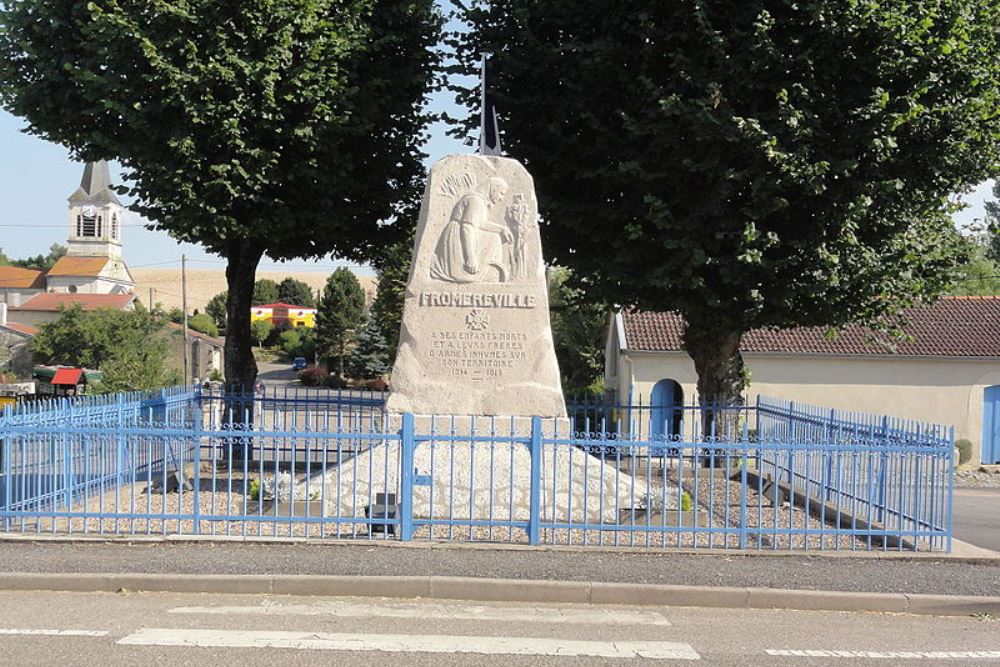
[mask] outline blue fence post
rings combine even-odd
[[[4,514],[3,523],[3,528],[6,533],[10,531],[10,513],[12,498],[12,487],[11,441],[12,437],[9,431],[2,440],[4,481],[3,482],[4,491],[3,510]]]
[[[203,421],[203,411],[201,399],[200,386],[196,384],[194,396],[190,404],[194,411],[193,426],[194,449],[193,454],[194,471],[193,494],[194,534],[200,536],[200,497],[201,457]],[[245,491],[249,496],[249,488]]]
[[[741,448],[742,452],[741,469],[740,473],[741,477],[739,533],[739,549],[746,549],[747,545],[747,515],[748,475],[748,449],[750,445],[749,430],[749,425],[748,420],[744,423],[741,438]],[[758,468],[757,475],[762,474]]]
[[[412,516],[413,499],[414,449],[415,445],[414,430],[414,418],[412,413],[406,413],[402,414],[401,435],[400,439],[401,447],[401,482],[399,511],[400,515],[400,538],[403,542],[412,540],[413,530]]]
[[[951,554],[952,548],[954,496],[955,468],[954,461],[955,427],[951,426],[948,430],[948,447],[946,455],[949,463],[946,468],[948,472],[947,512],[946,525],[946,552]]]
[[[530,453],[531,457],[530,498],[528,537],[531,545],[540,545],[541,491],[542,465],[542,426],[540,417],[536,416],[532,418],[531,427]]]

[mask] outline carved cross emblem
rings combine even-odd
[[[465,321],[468,328],[473,331],[482,331],[489,328],[490,318],[489,314],[479,309],[473,309],[467,316]]]

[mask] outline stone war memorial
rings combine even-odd
[[[413,488],[414,519],[527,520],[529,516],[531,455],[524,442],[503,442],[502,437],[531,435],[531,417],[541,416],[545,437],[569,437],[570,432],[550,324],[546,276],[538,224],[538,212],[532,177],[518,161],[498,156],[451,155],[434,164],[426,184],[407,285],[400,338],[387,405],[388,419],[397,426],[403,413],[413,413],[418,441],[414,451],[415,474],[427,481]],[[626,486],[615,468],[577,447],[545,446],[543,453],[543,472],[541,494],[542,520],[616,524],[619,509],[649,495],[644,483],[635,478]],[[351,470],[342,470],[336,503],[339,513],[360,516],[371,492],[398,489],[398,461],[384,461],[395,449],[373,448],[358,457],[351,480],[342,478]]]

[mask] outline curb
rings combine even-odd
[[[708,587],[592,582],[488,579],[463,577],[260,575],[199,575],[98,573],[90,574],[0,573],[0,590],[118,593],[123,591],[222,594],[257,594],[338,597],[371,597],[496,602],[594,604],[599,605],[664,606],[892,613],[945,616],[953,615],[1000,614],[1000,597],[959,596],[747,588]]]
[[[680,548],[664,548],[636,546],[543,544],[535,546],[526,544],[495,542],[400,541],[392,539],[348,538],[317,538],[226,535],[186,535],[176,534],[156,535],[77,535],[0,533],[0,543],[137,545],[150,544],[187,545],[191,544],[296,545],[351,547],[459,551],[465,550],[507,552],[594,553],[701,556],[706,557],[742,557],[772,559],[797,558],[837,559],[882,561],[887,560],[974,564],[1000,564],[1000,552],[975,546],[953,538],[953,552],[921,552],[898,550],[874,550],[870,551],[836,550],[784,551],[744,549]]]

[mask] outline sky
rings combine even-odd
[[[0,226],[0,248],[9,258],[20,258],[46,254],[53,243],[65,244],[67,235],[67,197],[78,187],[84,166],[70,160],[68,150],[23,132],[24,121],[0,110],[0,199],[3,203],[4,214]],[[131,268],[157,267],[166,268],[179,267],[182,254],[186,256],[192,268],[224,268],[223,258],[206,253],[200,246],[175,242],[166,233],[147,230],[138,214],[131,213],[122,230],[125,260]],[[457,140],[446,136],[444,124],[436,123],[430,127],[430,137],[424,148],[427,168],[446,154],[466,152],[472,149]],[[966,225],[984,216],[983,202],[990,197],[990,183],[984,183],[962,198],[969,206],[956,216],[956,225]],[[298,260],[281,264],[265,257],[260,266],[262,270],[313,270],[329,272],[345,263],[334,258],[312,261]],[[442,90],[431,98],[429,109],[434,112],[446,111],[453,115],[463,115],[463,110],[455,104],[451,93]],[[118,179],[120,172],[119,165],[112,163],[112,177]]]

